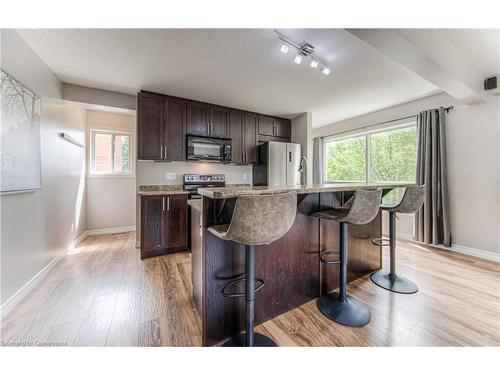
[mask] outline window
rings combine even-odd
[[[375,130],[370,132],[364,132],[342,138],[333,136],[324,141],[324,169],[325,183],[351,182],[384,183],[396,182],[411,183],[416,181],[417,138],[416,123],[412,122],[388,128]],[[397,198],[401,192],[395,191],[387,195],[385,201]]]
[[[132,175],[131,156],[131,133],[109,131],[91,130],[92,147],[91,166],[91,173],[95,175]]]

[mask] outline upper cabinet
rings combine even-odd
[[[138,134],[138,160],[171,161],[186,161],[186,134],[190,135],[232,139],[232,162],[239,164],[253,164],[257,162],[257,143],[266,141],[289,142],[291,137],[291,124],[290,120],[228,108],[207,103],[200,102],[148,92],[138,92],[137,116]]]
[[[256,114],[244,112],[236,110],[230,110],[230,125],[232,145],[232,162],[239,164],[253,164],[257,162],[257,116]]]
[[[187,108],[187,134],[201,136],[205,136],[221,138],[230,138],[229,123],[229,109],[204,103],[189,101]]]
[[[291,136],[291,121],[287,119],[278,118],[264,115],[258,115],[258,134],[261,136],[277,138],[283,138],[289,140]]]
[[[186,115],[186,101],[181,99],[147,92],[140,92],[138,95],[138,113],[137,117],[138,127],[138,160],[154,160],[177,161],[184,160],[185,146],[184,137],[185,139]]]
[[[139,92],[138,97],[137,116],[138,138],[138,160],[158,160],[162,159],[163,145],[163,96],[155,94]]]

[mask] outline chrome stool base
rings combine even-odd
[[[258,333],[253,333],[254,339],[253,347],[276,347],[277,345],[273,340],[266,336]],[[243,333],[231,338],[225,342],[222,346],[225,347],[246,347],[246,335],[247,334]]]
[[[339,293],[331,293],[323,295],[319,298],[317,304],[319,309],[322,313],[324,315],[331,320],[343,325],[351,327],[362,327],[369,323],[371,319],[371,315],[370,311],[365,304],[350,295],[346,295],[345,301],[339,300]]]
[[[401,276],[395,275],[391,275],[391,273],[383,271],[378,271],[370,275],[371,280],[377,285],[387,290],[398,293],[405,294],[415,294],[418,290],[418,286],[411,280],[407,278]]]

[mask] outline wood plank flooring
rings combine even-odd
[[[190,253],[179,253],[143,260],[139,260],[139,250],[134,247],[135,237],[133,232],[125,234],[88,237],[79,247],[63,258],[46,278],[11,312],[2,320],[0,329],[2,345],[145,346],[201,346],[201,323],[192,300]],[[347,328],[329,321],[318,311],[315,300],[261,325],[255,330],[269,335],[281,346],[500,346],[500,264],[405,242],[398,242],[398,271],[419,284],[419,293],[412,295],[402,295],[388,292],[376,286],[366,277],[349,284],[349,292],[370,306],[373,320],[364,328]],[[384,252],[384,265],[388,264],[387,252]]]

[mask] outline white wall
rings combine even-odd
[[[87,175],[87,230],[93,230],[135,226],[136,215],[135,211],[136,207],[136,190],[135,169],[132,177],[104,176],[95,176]],[[89,167],[90,165],[90,129],[126,131],[132,133],[132,150],[136,149],[135,145],[136,137],[135,115],[131,115],[109,112],[87,110],[87,157]],[[132,155],[132,166],[135,168],[135,152]]]
[[[313,149],[312,132],[312,113],[307,112],[291,120],[291,142],[301,144],[301,150],[302,156],[305,156],[307,161],[306,166],[306,176],[301,183],[312,184],[313,173],[312,168]]]
[[[500,97],[488,97],[486,102],[473,105],[463,105],[446,94],[439,94],[393,107],[319,128],[313,129],[313,136],[323,136],[397,118],[411,115],[426,109],[452,105],[456,107],[447,116],[447,132],[448,174],[452,238],[454,246],[464,247],[500,254],[500,101]],[[398,223],[398,234],[404,237],[412,236],[413,231],[413,222],[410,217],[403,217]]]
[[[58,132],[66,132],[84,144],[85,138],[86,113],[83,109],[65,104],[61,101],[61,83],[42,61],[14,30],[1,30],[1,66],[42,97],[42,139],[41,143],[42,155],[42,189],[35,192],[0,196],[1,210],[1,303],[3,304],[49,263],[66,252],[71,243],[85,231],[85,149],[69,143],[58,136]]]

